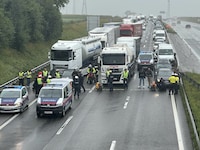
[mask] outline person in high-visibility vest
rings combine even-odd
[[[124,88],[128,88],[128,83],[129,71],[128,72],[127,68],[125,68],[122,74],[123,82]]]
[[[27,85],[29,88],[31,80],[32,76],[32,71],[30,70],[29,69],[26,73]]]
[[[175,91],[175,85],[177,80],[174,74],[172,74],[169,78],[170,85],[169,86],[169,95],[172,94],[173,95]]]
[[[24,83],[24,72],[22,71],[21,70],[18,74],[19,81],[19,85],[22,85],[23,87]]]
[[[59,70],[56,70],[55,76],[57,77],[55,78],[60,78],[61,77],[60,74]]]
[[[48,81],[46,81],[48,77],[48,72],[46,68],[44,68],[43,72],[42,70],[43,82],[46,83]]]

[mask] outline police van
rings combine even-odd
[[[43,87],[41,89],[38,96],[36,108],[37,117],[42,117],[40,116],[46,115],[61,114],[63,118],[63,116],[65,116],[67,110],[71,108],[72,102],[72,82],[73,80],[69,78],[60,78],[58,79],[54,78],[56,79],[51,79],[51,82],[47,84]]]

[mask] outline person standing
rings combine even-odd
[[[177,85],[175,85],[177,80],[174,74],[172,74],[169,78],[170,85],[169,86],[169,95],[173,94],[171,95],[173,95],[175,91],[175,86]]]
[[[32,76],[32,71],[30,70],[29,69],[26,73],[27,85],[29,88],[31,80]]]
[[[145,77],[145,73],[143,68],[142,67],[139,71],[139,84],[138,88],[141,88],[142,83],[143,84],[143,89],[145,87],[144,84],[145,85],[144,81]]]
[[[122,74],[123,82],[123,84],[124,88],[128,88],[128,83],[129,71],[128,72],[127,68],[125,68]]]
[[[148,68],[146,72],[146,76],[148,81],[148,88],[152,87],[151,86],[152,81],[153,77],[153,70],[152,72],[151,68]]]
[[[43,83],[46,83],[47,81],[48,76],[48,72],[46,68],[44,68],[43,72],[42,70]]]
[[[39,74],[36,78],[34,82],[33,87],[34,88],[36,97],[37,97],[40,91],[40,90],[43,86],[43,81],[42,83],[43,79],[42,78],[42,74]]]
[[[60,74],[59,70],[56,70],[55,76],[56,78],[60,78],[61,77]]]
[[[80,85],[80,92],[82,87],[83,91],[84,89],[84,93],[86,91],[84,85],[83,86],[84,82],[84,77],[81,72],[78,73]]]
[[[75,76],[73,83],[74,82],[73,86],[74,84],[74,99],[76,96],[76,94],[79,100],[80,88],[80,81],[78,76]]]
[[[179,76],[176,72],[174,75],[175,75],[176,81],[174,90],[174,94],[178,94],[179,84]]]
[[[108,82],[107,80],[110,91],[111,93],[113,90],[113,78],[114,78],[112,74],[112,71],[110,71],[108,78]]]
[[[18,74],[19,81],[19,85],[22,85],[23,87],[24,83],[24,72],[22,71],[21,70]]]

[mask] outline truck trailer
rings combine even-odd
[[[102,50],[101,55],[101,83],[105,85],[107,82],[106,73],[107,69],[110,69],[112,71],[112,75],[114,76],[113,80],[113,84],[123,84],[123,81],[122,74],[125,68],[127,68],[129,71],[129,78],[133,76],[134,74],[135,66],[135,62],[132,49],[131,49],[126,45],[128,44],[115,44],[114,46],[110,47],[106,47]]]
[[[102,51],[101,39],[96,37],[87,36],[82,38],[71,41],[59,40],[51,47],[51,51],[49,53],[50,65],[50,69],[53,75],[56,70],[76,69],[77,68],[82,69],[84,75],[85,73],[86,75],[86,69],[90,63],[91,64],[96,65],[97,63],[98,56],[99,56],[101,51]]]
[[[142,21],[137,21],[139,22],[128,24],[121,24],[120,29],[120,36],[127,36],[136,37],[140,37],[141,39],[143,31],[142,28],[142,23],[143,25]]]

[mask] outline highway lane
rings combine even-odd
[[[74,100],[72,110],[68,111],[67,115],[63,118],[53,117],[36,118],[35,109],[35,103],[26,111],[22,114],[18,116],[10,123],[0,131],[0,149],[15,149],[20,150],[45,149],[52,150],[56,149],[83,150],[98,150],[115,148],[120,150],[125,149],[129,150],[136,149],[162,150],[164,149],[177,150],[180,142],[182,143],[185,149],[191,150],[191,142],[183,107],[179,95],[176,96],[175,104],[179,118],[179,122],[181,130],[182,137],[181,141],[177,140],[177,133],[172,105],[171,97],[167,93],[151,92],[148,88],[142,89],[137,89],[138,81],[139,82],[137,72],[130,82],[128,91],[121,88],[115,89],[112,93],[105,89],[100,93],[92,89],[91,85],[87,85],[88,92],[81,94],[81,100]],[[31,101],[35,100],[32,93],[32,97]]]

